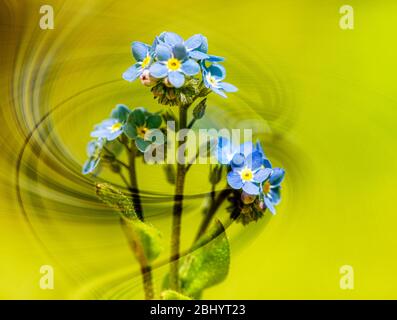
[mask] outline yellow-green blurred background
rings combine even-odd
[[[227,230],[233,248],[230,274],[225,282],[206,291],[204,299],[301,299],[397,298],[397,219],[395,207],[397,118],[396,63],[397,1],[333,0],[159,1],[109,1],[2,0],[0,6],[0,107],[0,298],[47,299],[142,299],[143,295],[137,265],[120,230],[117,217],[95,198],[93,186],[95,179],[80,174],[91,127],[105,117],[117,103],[160,110],[149,91],[137,82],[132,84],[122,80],[121,75],[133,62],[130,52],[130,43],[135,40],[151,43],[154,36],[165,30],[177,32],[186,38],[200,32],[208,37],[210,53],[226,57],[227,79],[240,89],[226,100],[212,95],[202,127],[253,128],[256,136],[262,140],[268,155],[276,165],[285,167],[287,174],[283,189],[283,199],[277,214],[245,228],[234,226]],[[146,193],[144,205],[150,221],[161,229],[168,245],[173,188],[167,184],[161,169],[139,165],[140,186]],[[210,186],[202,177],[208,174],[205,167],[195,166],[187,178],[187,199],[183,221],[183,246],[188,248],[201,216],[201,203]],[[40,5],[51,4],[55,12],[55,30],[39,29]],[[53,265],[55,272],[55,290],[41,290],[39,286],[41,265]],[[355,30],[341,30],[339,8],[345,4],[352,5],[355,16]],[[351,265],[355,272],[355,290],[341,290],[339,268],[343,265]],[[158,284],[168,270],[166,266],[153,271]],[[121,184],[116,178],[105,172],[103,178]],[[167,259],[167,247],[161,259]]]

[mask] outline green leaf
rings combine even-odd
[[[141,152],[145,152],[148,147],[148,145],[149,147],[151,143],[150,141],[146,141],[143,139],[139,137],[136,137],[135,142],[136,146]]]
[[[119,190],[111,185],[106,183],[96,183],[96,193],[99,198],[105,203],[109,206],[119,210],[122,216],[128,219],[138,219],[134,209],[133,203],[131,199],[124,194]]]
[[[121,224],[123,229],[131,248],[132,248],[136,255],[138,260],[141,260],[143,256],[147,261],[151,262],[159,256],[163,248],[162,243],[162,238],[161,234],[158,229],[149,224],[143,222],[139,220],[134,220],[121,218]]]
[[[196,242],[192,249],[194,251],[183,258],[179,271],[181,290],[183,294],[196,298],[200,297],[202,291],[207,288],[215,285],[223,281],[228,274],[230,261],[230,248],[228,240],[226,236],[224,228],[220,221],[216,221],[215,226]]]
[[[98,183],[96,186],[96,193],[101,200],[108,205],[118,210],[121,214],[121,224],[130,246],[139,261],[143,259],[150,262],[157,258],[163,249],[162,244],[162,237],[160,231],[151,225],[143,222],[138,218],[135,212],[132,200],[116,188],[109,184],[105,183]]]
[[[124,127],[124,132],[128,138],[129,137],[131,139],[135,139],[137,135],[137,131],[136,126],[134,122],[128,120]]]
[[[206,108],[206,98],[205,98],[199,102],[193,111],[193,115],[195,119],[200,119],[204,116]]]
[[[166,290],[161,293],[161,299],[164,300],[191,300],[193,299],[180,293],[172,290]]]
[[[143,126],[145,122],[145,110],[143,110],[140,108],[135,108],[130,114],[128,118],[128,122],[132,122],[135,123],[136,126]]]
[[[154,114],[149,116],[146,121],[147,127],[150,129],[159,128],[162,122],[162,119],[160,115]]]
[[[126,121],[130,112],[129,108],[126,106],[122,104],[118,104],[112,111],[111,114],[111,118],[117,119],[121,121],[122,122]]]

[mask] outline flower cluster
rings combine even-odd
[[[249,221],[256,220],[262,216],[262,212],[268,209],[272,214],[276,213],[275,206],[279,204],[281,198],[280,194],[281,186],[280,186],[285,174],[284,169],[278,168],[273,168],[270,162],[267,158],[259,142],[255,144],[249,143],[245,143],[241,145],[233,145],[228,139],[221,137],[218,141],[217,156],[219,163],[228,166],[227,180],[230,187],[239,192],[233,192],[229,200],[233,203],[230,209],[233,217],[233,212],[241,213],[243,221]]]
[[[132,140],[139,151],[144,152],[153,143],[149,136],[150,130],[157,129],[162,125],[162,117],[158,114],[148,112],[145,108],[139,107],[131,111],[127,106],[120,104],[113,109],[109,118],[96,125],[91,133],[93,140],[88,143],[87,150],[88,159],[83,166],[83,174],[91,173],[95,171],[101,159],[113,164],[120,149],[116,147],[126,143],[128,147],[129,140]]]
[[[136,41],[132,43],[132,54],[137,62],[123,73],[123,79],[131,82],[139,78],[145,86],[155,87],[153,91],[155,98],[159,98],[159,102],[164,104],[177,105],[171,101],[178,98],[179,93],[186,95],[184,88],[194,86],[189,90],[196,91],[196,95],[205,95],[212,91],[226,98],[225,92],[233,92],[238,91],[236,87],[223,81],[226,76],[225,68],[220,64],[225,58],[208,54],[208,45],[207,38],[200,34],[194,35],[185,41],[178,34],[171,32],[164,32],[155,38],[151,46],[141,42]],[[201,81],[189,81],[193,79],[198,79]],[[166,99],[160,99],[166,95]]]

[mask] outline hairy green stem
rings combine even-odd
[[[174,205],[173,210],[171,245],[170,268],[169,284],[171,289],[177,291],[179,290],[179,268],[180,246],[181,224],[182,215],[183,207],[183,199],[184,185],[186,170],[185,164],[181,163],[179,157],[177,157],[177,173],[175,185]],[[187,112],[188,106],[179,106],[179,130],[186,128],[187,124]],[[183,141],[179,141],[178,145],[178,149],[183,143]]]

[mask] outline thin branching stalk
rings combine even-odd
[[[183,205],[183,199],[184,185],[186,170],[186,166],[177,158],[177,175],[176,177],[173,213],[172,226],[171,245],[170,268],[170,274],[169,281],[170,289],[177,291],[179,290],[179,277],[178,273],[179,268],[180,246],[181,225]],[[187,125],[187,112],[188,106],[179,106],[179,130],[185,129]],[[183,141],[179,141],[178,145],[178,149],[183,143]]]
[[[227,188],[219,192],[217,196],[211,201],[211,204],[208,210],[208,211],[203,219],[198,231],[197,236],[196,234],[195,241],[196,241],[203,235],[209,226],[215,214],[224,201],[226,200],[228,195],[231,193],[231,189]]]

